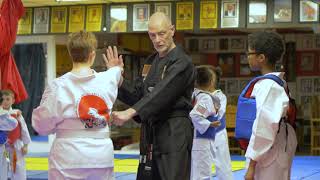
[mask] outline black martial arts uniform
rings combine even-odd
[[[125,103],[131,106],[137,111],[137,115],[134,119],[141,122],[140,162],[137,177],[138,180],[186,180],[190,179],[191,161],[191,153],[193,137],[193,126],[189,114],[192,108],[191,97],[194,88],[195,70],[190,57],[186,55],[182,48],[177,46],[173,49],[164,57],[160,58],[158,53],[152,55],[148,58],[144,67],[144,72],[146,76],[138,79],[134,84],[130,84],[125,80],[119,90],[118,98]],[[149,72],[146,72],[148,65],[150,68]]]

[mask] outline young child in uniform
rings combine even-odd
[[[229,153],[228,142],[227,138],[225,117],[226,99],[225,95],[219,90],[217,88],[218,81],[220,74],[217,69],[216,69],[211,66],[197,66],[196,88],[192,96],[194,100],[194,109],[189,113],[195,128],[192,151],[191,180],[211,179],[212,173],[212,164],[215,162],[218,179],[229,180],[233,179],[232,175],[230,154]]]
[[[245,180],[267,180],[271,179],[276,180],[281,180],[290,179],[290,171],[297,144],[296,135],[292,126],[281,119],[286,117],[288,107],[289,99],[284,88],[272,79],[261,79],[254,85],[251,97],[256,99],[256,117],[253,124],[252,133],[247,150],[245,155],[247,159],[247,170],[245,176]],[[274,32],[258,32],[248,35],[248,51],[247,53],[249,65],[252,71],[259,71],[264,75],[274,75],[280,77],[284,83],[283,78],[284,72],[275,72],[275,63],[283,57],[285,47],[284,43],[280,35]]]
[[[6,156],[5,151],[5,145],[7,141],[7,133],[17,127],[18,123],[16,119],[11,117],[7,111],[3,110],[2,105],[3,100],[1,90],[0,93],[0,180],[7,180],[8,178],[8,165]]]
[[[14,109],[12,109],[12,105],[14,104],[15,100],[14,94],[13,91],[6,89],[8,90],[2,90],[2,95],[3,101],[2,106],[4,110],[8,111],[9,114],[16,118],[18,122],[18,126],[13,130],[9,132],[8,137],[8,142],[6,147],[8,152],[9,152],[10,166],[11,166],[9,175],[11,179],[12,180],[23,180],[27,178],[26,175],[25,159],[24,158],[28,151],[28,145],[31,141],[31,140],[27,126],[25,121],[22,115],[21,114],[20,110]]]
[[[52,81],[45,90],[39,107],[34,109],[32,117],[32,124],[35,130],[41,135],[56,134],[56,138],[52,145],[49,156],[49,168],[48,173],[49,179],[76,179],[99,180],[109,180],[114,179],[114,163],[113,159],[114,155],[113,144],[110,138],[109,126],[111,110],[116,99],[118,91],[118,86],[121,84],[123,67],[122,57],[118,58],[118,51],[111,51],[112,53],[107,53],[107,57],[116,56],[117,58],[107,58],[111,61],[105,61],[109,70],[97,73],[91,67],[94,62],[97,45],[97,41],[93,33],[81,31],[69,35],[67,45],[69,53],[73,62],[73,67],[71,71]]]

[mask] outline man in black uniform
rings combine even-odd
[[[189,117],[189,113],[192,108],[191,97],[194,87],[194,67],[189,56],[186,55],[184,51],[173,42],[173,38],[175,30],[169,18],[163,13],[157,12],[151,16],[148,26],[148,30],[149,36],[157,52],[149,57],[142,71],[142,77],[136,81],[135,85],[130,85],[128,82],[124,81],[119,91],[118,98],[132,107],[124,111],[117,112],[113,112],[113,124],[120,125],[133,118],[141,123],[140,162],[137,177],[138,180],[146,179],[159,180],[186,180],[190,179],[191,155],[193,136],[193,128],[192,123]],[[118,58],[111,48],[108,51],[108,59],[113,58]]]

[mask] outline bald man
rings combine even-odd
[[[148,28],[148,33],[156,52],[146,59],[146,63],[143,67],[141,76],[132,84],[125,80],[119,91],[118,98],[132,107],[124,111],[117,112],[113,112],[113,116],[114,124],[121,125],[133,118],[135,120],[141,123],[140,160],[137,176],[137,180],[174,180],[181,179],[186,180],[190,179],[191,155],[193,132],[193,126],[188,114],[192,110],[191,97],[194,87],[194,67],[189,56],[187,56],[181,47],[176,46],[173,40],[175,29],[170,20],[166,15],[160,12],[157,12],[150,17]],[[119,57],[111,57],[112,52],[108,51],[109,59]]]

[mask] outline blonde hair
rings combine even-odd
[[[91,52],[96,50],[97,46],[97,40],[94,34],[90,32],[81,31],[79,32],[71,33],[68,38],[67,46],[69,54],[70,55],[73,62],[77,62],[79,63],[88,61],[89,55]]]

